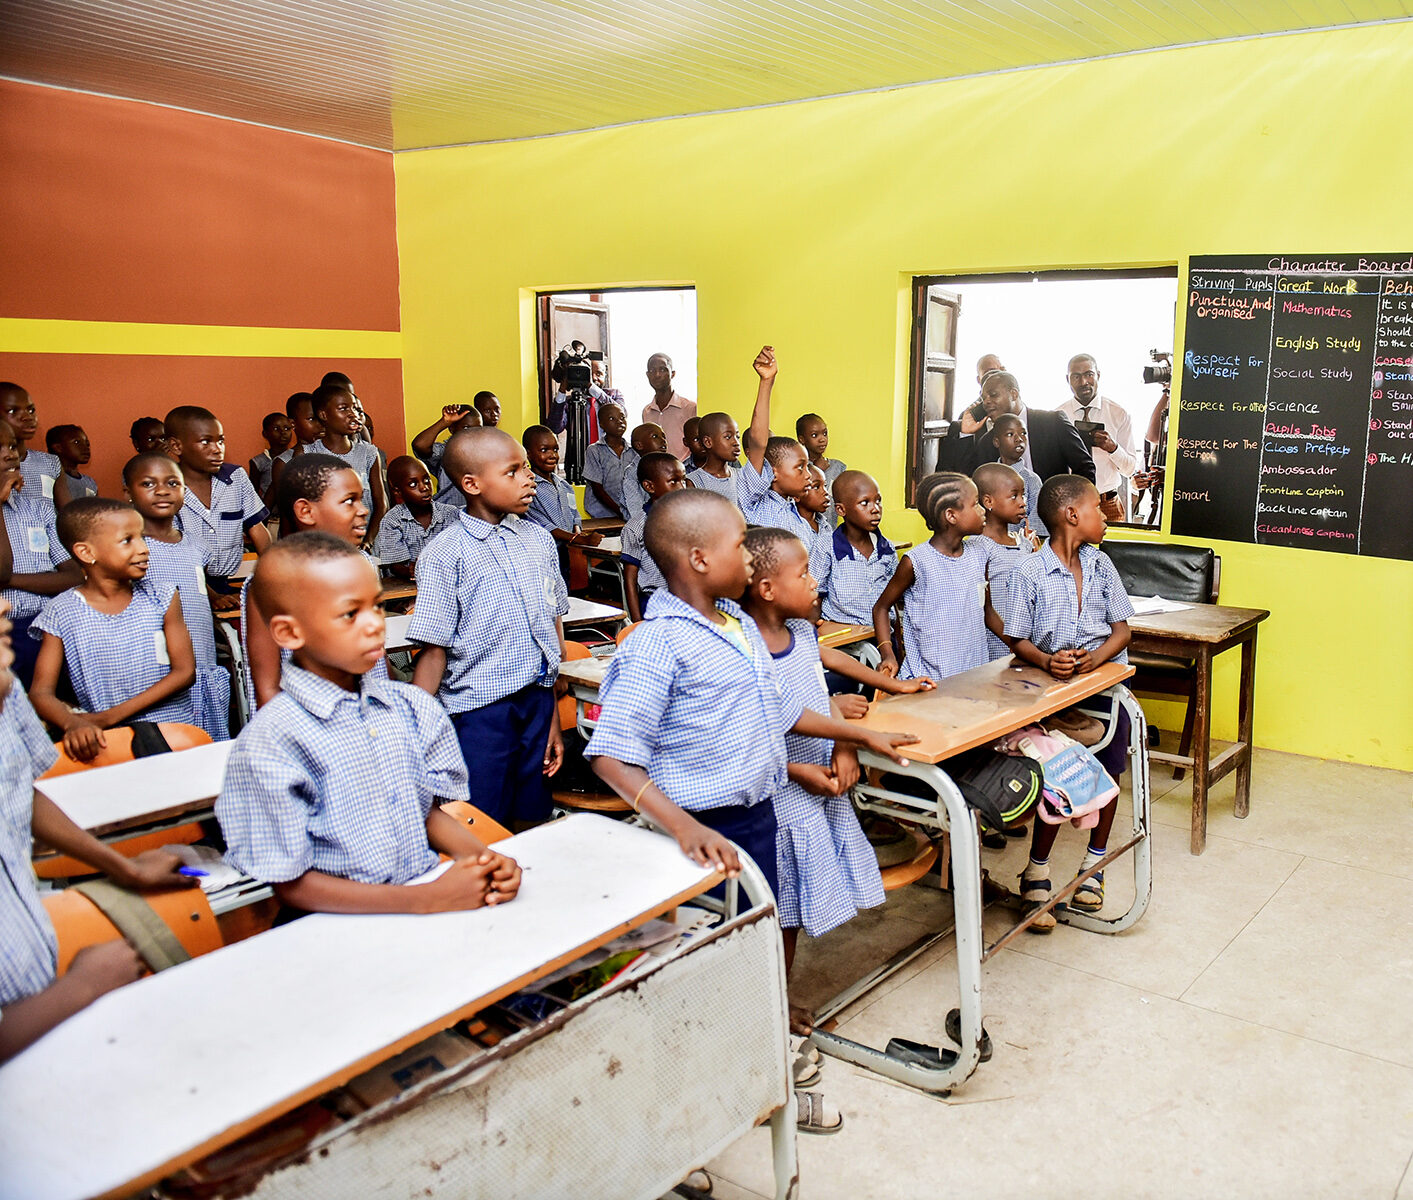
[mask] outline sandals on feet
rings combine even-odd
[[[1071,897],[1069,902],[1072,907],[1085,912],[1097,912],[1102,909],[1104,901],[1103,873],[1100,872],[1081,884]]]
[[[837,1133],[844,1125],[843,1115],[818,1092],[801,1091],[796,1093],[797,1109],[797,1128],[799,1132],[825,1135]]]
[[[811,1047],[806,1047],[805,1051],[800,1053],[794,1060],[792,1070],[794,1085],[797,1090],[806,1089],[812,1087],[822,1079],[822,1072],[818,1057],[818,1051]],[[809,1056],[809,1050],[813,1050],[816,1056],[813,1060]]]
[[[1051,883],[1048,878],[1028,879],[1021,875],[1021,899],[1028,904],[1039,906],[1049,901],[1051,892]],[[1047,934],[1054,929],[1057,922],[1052,910],[1039,915],[1035,919],[1027,928],[1030,933]]]

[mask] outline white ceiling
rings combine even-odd
[[[1413,0],[992,0],[716,0],[1,0],[0,75],[162,103],[390,150],[534,136],[668,116],[723,110],[1190,43],[1409,17]]]

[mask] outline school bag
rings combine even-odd
[[[1040,819],[1050,824],[1059,824],[1069,819],[1077,828],[1090,828],[1097,824],[1099,811],[1118,795],[1118,785],[1089,750],[1065,735],[1032,725],[1007,735],[994,746],[1003,753],[1026,757],[1039,763],[1044,777],[1043,794],[1037,808]]]
[[[1043,782],[1041,770],[1030,759],[1005,755],[983,747],[963,753],[947,761],[944,767],[969,806],[978,812],[986,826],[998,832],[1022,822],[1035,810],[1041,799]]]

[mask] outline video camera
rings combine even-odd
[[[590,439],[589,411],[590,389],[593,385],[593,370],[591,363],[604,360],[603,352],[588,350],[584,343],[576,340],[560,350],[550,372],[552,379],[567,391],[566,435],[563,459],[565,477],[572,483],[583,484],[583,466]]]
[[[569,392],[587,392],[592,385],[592,362],[604,360],[603,352],[588,350],[582,342],[575,341],[558,352],[556,361],[551,370],[551,377],[558,383],[563,383]]]
[[[1142,374],[1144,384],[1170,384],[1172,379],[1172,353],[1153,349],[1149,353],[1154,365],[1144,366]]]

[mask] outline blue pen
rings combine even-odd
[[[197,878],[203,878],[208,877],[208,872],[195,867],[187,866],[182,866],[177,869],[177,874],[188,877]]]

